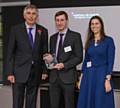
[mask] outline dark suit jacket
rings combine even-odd
[[[63,44],[62,53],[60,57],[60,62],[65,64],[63,65],[65,66],[64,69],[63,69],[59,72],[56,70],[51,70],[50,73],[50,81],[51,83],[55,82],[57,77],[57,72],[58,74],[58,75],[63,82],[66,83],[74,83],[77,73],[76,70],[76,65],[80,64],[82,62],[83,56],[83,48],[81,39],[81,35],[79,33],[72,31],[68,29],[68,30],[65,37]],[[58,33],[57,33],[53,35],[52,35],[50,39],[50,53],[52,53],[52,54],[56,52],[56,46]],[[65,50],[66,47],[70,47],[69,46],[73,49],[72,50],[67,52]]]
[[[32,65],[32,61],[34,61],[34,63],[36,79],[37,83],[40,79],[42,70],[44,66],[42,65],[44,64],[42,59],[42,55],[47,52],[48,48],[48,33],[47,29],[41,26],[36,24],[36,31],[34,47],[32,50],[32,48],[29,41],[29,37],[28,36],[26,27],[24,23],[14,26],[11,30],[11,31],[9,39],[7,54],[7,72],[9,76],[10,74],[15,75],[16,82],[26,82],[30,73],[31,65]]]

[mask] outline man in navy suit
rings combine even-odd
[[[42,59],[43,58],[43,54],[47,52],[48,48],[48,33],[47,29],[40,25],[36,24],[36,21],[38,17],[38,11],[35,5],[27,5],[24,9],[23,14],[25,21],[24,23],[20,24],[17,25],[12,28],[11,31],[9,39],[7,57],[7,69],[8,77],[7,79],[12,83],[13,93],[13,108],[23,108],[24,100],[24,94],[26,98],[25,103],[25,108],[36,108],[36,105],[37,93],[41,77],[44,79],[47,77],[46,74],[47,73],[42,74],[42,72],[47,72],[46,71],[46,67],[45,69],[44,63]]]
[[[49,77],[50,83],[50,96],[51,108],[59,108],[60,104],[60,99],[61,93],[64,97],[65,108],[74,108],[74,88],[76,76],[77,74],[76,69],[76,65],[80,64],[82,62],[83,56],[83,48],[82,44],[81,37],[80,33],[78,33],[69,29],[68,26],[68,16],[66,12],[64,11],[60,11],[55,14],[55,21],[58,32],[54,34],[50,37],[50,52],[51,54],[55,54],[58,62],[50,71]]]

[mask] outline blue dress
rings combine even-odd
[[[96,47],[93,41],[92,41],[85,54],[85,58],[82,66],[82,70],[83,76],[81,81],[80,90],[78,98],[78,101],[77,108],[115,108],[114,105],[114,103],[113,88],[110,92],[106,93],[105,90],[105,81],[106,75],[111,74],[112,74],[112,71],[114,62],[115,52],[115,48],[113,40],[111,37],[105,36],[104,40],[100,41]],[[92,64],[87,65],[89,61]],[[89,66],[90,65],[92,66]]]

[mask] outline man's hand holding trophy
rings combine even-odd
[[[64,64],[62,63],[58,63],[57,59],[55,54],[46,53],[48,54],[44,54],[43,59],[44,60],[46,65],[48,69],[55,69],[60,70],[64,68]]]
[[[44,60],[46,65],[48,69],[54,69],[54,67],[57,63],[57,59],[55,55],[56,54],[52,54],[48,53],[43,55],[43,60]]]

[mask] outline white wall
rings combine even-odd
[[[120,52],[119,48],[120,44],[120,16],[119,12],[120,10],[120,6],[95,6],[91,7],[78,7],[60,8],[53,8],[39,9],[39,16],[38,23],[43,25],[48,28],[49,32],[49,36],[50,35],[56,32],[54,21],[54,16],[57,11],[63,10],[67,12],[69,16],[69,26],[72,30],[80,32],[82,36],[83,43],[85,43],[86,35],[88,24],[89,19],[94,15],[100,15],[102,18],[104,22],[106,34],[112,36],[114,40],[116,48],[115,62],[114,69],[112,70],[116,71],[120,71]]]

